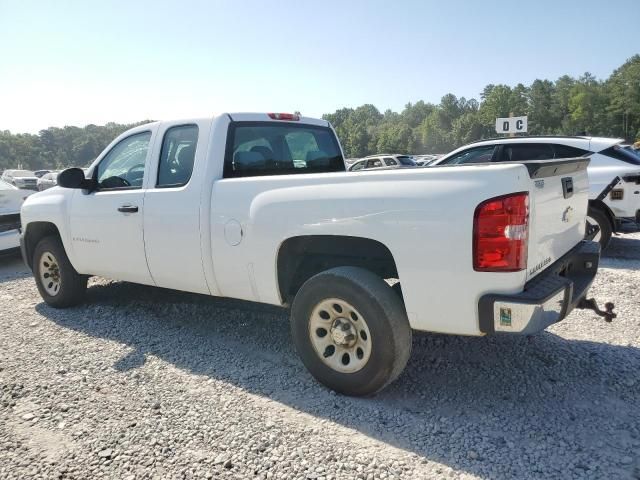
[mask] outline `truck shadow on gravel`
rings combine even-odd
[[[124,283],[114,283],[90,287],[87,305],[66,311],[55,310],[42,303],[36,307],[38,312],[63,328],[126,344],[132,351],[112,366],[126,378],[142,367],[150,354],[187,372],[226,382],[320,418],[325,418],[425,458],[484,477],[540,477],[565,473],[570,477],[628,478],[632,467],[628,461],[640,452],[640,348],[587,341],[569,340],[548,332],[532,337],[497,336],[490,338],[470,338],[415,334],[412,358],[401,378],[374,398],[360,399],[336,395],[313,381],[298,359],[290,342],[288,312],[279,308],[234,300],[220,299]],[[594,328],[611,328],[594,319]],[[572,315],[567,321],[584,321]]]

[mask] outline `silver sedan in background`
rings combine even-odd
[[[38,177],[37,186],[38,191],[42,191],[57,185],[57,177],[60,172],[54,171],[46,173],[41,177],[39,179]]]

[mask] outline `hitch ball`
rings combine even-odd
[[[604,311],[599,308],[595,299],[585,299],[583,298],[577,306],[577,308],[593,310],[596,314],[604,318],[607,323],[611,323],[617,315],[613,310],[615,307],[614,303],[610,302],[605,303],[605,309]]]

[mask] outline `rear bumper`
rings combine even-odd
[[[478,305],[480,330],[486,334],[500,332],[524,334],[536,333],[565,318],[586,295],[597,272],[601,248],[597,242],[582,241],[572,250],[526,284],[523,292],[511,295],[488,294],[481,297]]]

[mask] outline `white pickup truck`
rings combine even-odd
[[[583,240],[588,199],[587,159],[363,172],[357,175],[345,172],[342,149],[329,122],[288,114],[223,114],[213,118],[151,123],[131,129],[112,142],[85,173],[75,168],[60,173],[58,186],[29,197],[22,208],[21,246],[25,262],[32,268],[40,294],[50,306],[61,308],[81,303],[90,275],[210,295],[222,296],[291,307],[292,338],[302,361],[319,381],[344,394],[367,395],[382,389],[401,373],[410,355],[413,330],[481,336],[501,332],[533,334],[562,319],[575,307],[597,308],[584,299],[599,266],[599,244]]]

